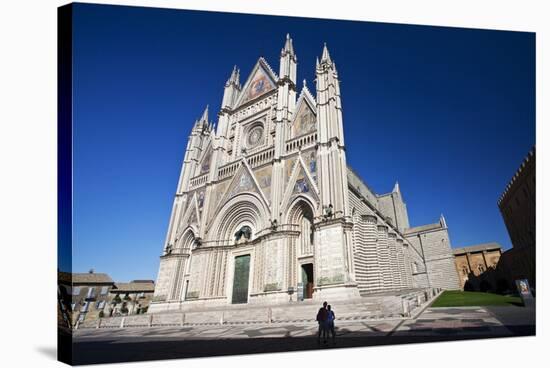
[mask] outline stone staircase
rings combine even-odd
[[[286,304],[270,306],[250,305],[229,305],[207,308],[191,308],[178,311],[169,311],[150,314],[105,318],[98,321],[85,321],[78,328],[110,328],[133,327],[180,326],[248,325],[253,324],[277,324],[290,323],[295,324],[308,323],[315,323],[315,317],[323,301],[313,300],[306,300],[301,302],[290,302]],[[408,318],[418,311],[438,294],[440,290],[432,289],[413,289],[404,291],[380,293],[343,301],[329,301],[335,313],[338,323],[358,321],[368,321],[388,319],[399,319]]]

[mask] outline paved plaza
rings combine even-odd
[[[336,342],[317,343],[317,323],[295,323],[250,325],[174,327],[81,329],[74,333],[74,363],[81,364],[196,357],[322,349],[455,340],[494,337],[527,336],[535,334],[535,308],[511,307],[476,307],[428,308],[415,319],[408,320],[396,319],[381,321],[336,321]]]

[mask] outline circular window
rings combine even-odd
[[[258,125],[249,130],[247,141],[247,145],[250,149],[256,146],[261,142],[263,134],[263,126],[259,125]]]

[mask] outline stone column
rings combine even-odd
[[[399,268],[397,251],[396,242],[396,237],[397,239],[396,233],[392,232],[388,232],[388,247],[390,255],[392,285],[392,289],[399,289],[401,286],[401,276]]]
[[[388,227],[384,225],[377,225],[377,233],[378,237],[377,244],[378,257],[382,279],[382,290],[391,290],[393,282],[391,274],[390,255],[388,245]]]
[[[372,292],[379,291],[382,286],[381,270],[378,258],[377,237],[377,217],[372,215],[362,215],[360,247],[363,253],[360,257],[364,258],[365,274],[365,290]]]
[[[403,288],[408,288],[410,287],[409,282],[407,275],[407,271],[405,263],[404,244],[403,239],[397,237],[396,242],[396,246],[398,258],[398,262],[399,270],[401,277],[401,283],[400,287]]]

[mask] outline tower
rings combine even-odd
[[[316,269],[319,276],[317,283],[321,297],[331,296],[354,297],[359,296],[353,268],[352,239],[352,221],[349,215],[348,200],[347,166],[346,162],[339,81],[336,67],[325,43],[322,53],[321,60],[316,62],[316,109],[318,134],[317,151],[320,197],[323,214],[316,225],[318,232],[317,240],[315,247],[317,260]]]

